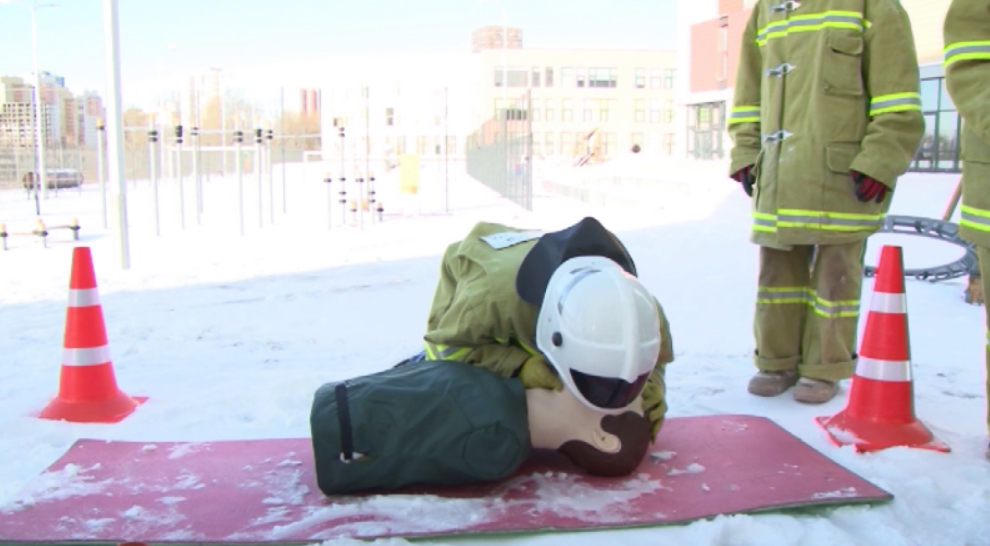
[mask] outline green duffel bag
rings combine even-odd
[[[518,379],[502,377],[490,371],[459,362],[439,361],[414,361],[370,375],[324,385],[315,393],[310,419],[312,442],[318,486],[325,495],[392,489],[413,484],[459,484],[495,480],[508,476],[524,461],[531,451],[524,388]]]

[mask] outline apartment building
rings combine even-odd
[[[537,157],[571,157],[584,155],[591,148],[599,160],[605,160],[619,152],[636,148],[643,153],[672,154],[675,136],[674,126],[676,59],[673,51],[625,50],[534,49],[521,48],[507,50],[487,49],[475,54],[476,104],[472,121],[476,127],[496,116],[502,109],[524,107],[521,101],[528,95],[533,139],[533,154]]]
[[[744,28],[756,0],[679,0],[677,8],[678,26],[678,65],[686,76],[678,82],[677,99],[678,109],[677,154],[702,160],[727,158],[732,145],[726,130],[726,113],[732,102],[732,90]],[[959,118],[945,90],[943,69],[941,65],[942,44],[942,25],[950,0],[899,0],[909,15],[916,45],[921,81],[922,107],[926,122],[926,133],[911,165],[911,171],[959,171]]]

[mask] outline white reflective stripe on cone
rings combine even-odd
[[[867,357],[859,356],[856,368],[856,375],[864,378],[882,381],[902,382],[911,380],[911,365],[909,361],[892,361],[872,359]]]
[[[103,346],[92,348],[67,348],[63,349],[63,353],[62,364],[66,366],[89,366],[109,363],[111,358],[108,344]]]
[[[879,292],[875,292],[873,295],[870,308],[871,311],[876,312],[895,314],[902,314],[906,313],[906,298],[904,294],[898,294]]]
[[[95,306],[100,304],[99,294],[97,288],[91,289],[70,289],[68,307],[86,307]]]

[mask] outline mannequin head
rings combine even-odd
[[[592,475],[613,477],[627,475],[634,471],[645,457],[651,438],[650,422],[643,414],[641,398],[636,398],[628,407],[611,410],[592,410],[582,403],[566,389],[559,391],[544,389],[526,389],[531,443],[533,448],[555,450],[570,458],[572,462]]]

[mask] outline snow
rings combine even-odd
[[[601,541],[711,545],[949,545],[990,543],[990,463],[982,456],[987,444],[984,384],[984,309],[963,302],[964,279],[938,283],[907,283],[916,414],[954,451],[948,454],[900,448],[865,455],[832,445],[812,418],[835,413],[844,406],[847,384],[836,399],[820,407],[800,406],[787,395],[766,400],[746,394],[745,385],[753,370],[751,325],[756,275],[756,249],[750,242],[747,198],[720,166],[625,157],[614,164],[576,172],[560,165],[540,164],[533,214],[511,204],[466,177],[462,164],[451,163],[446,208],[442,165],[425,163],[419,194],[399,195],[396,171],[380,176],[377,189],[385,207],[384,221],[342,226],[340,206],[319,179],[322,165],[289,165],[284,214],[278,165],[272,211],[267,183],[259,208],[257,180],[249,173],[244,176],[244,236],[240,235],[236,179],[214,175],[204,185],[203,212],[198,222],[192,181],[185,179],[185,228],[180,225],[179,191],[174,180],[160,183],[161,236],[156,236],[151,185],[146,181],[128,182],[131,269],[120,269],[114,232],[103,228],[98,184],[61,192],[41,202],[45,224],[56,227],[78,217],[82,244],[92,248],[117,381],[127,394],[150,397],[135,414],[115,425],[56,423],[33,417],[56,392],[73,240],[66,229],[53,230],[45,249],[31,236],[11,236],[0,264],[0,507],[24,498],[22,489],[81,437],[144,442],[146,451],[157,450],[156,442],[186,442],[168,456],[180,457],[217,440],[306,437],[312,393],[323,383],[385,369],[418,349],[442,251],[479,220],[496,221],[531,229],[558,229],[590,214],[618,233],[634,256],[642,278],[661,301],[671,321],[676,360],[668,369],[669,416],[746,413],[769,417],[815,449],[895,495],[891,504],[721,517],[680,526],[471,539],[471,544],[594,544]],[[352,524],[387,527],[388,522],[413,522],[429,530],[448,528],[459,520],[484,517],[476,501],[460,499],[377,497],[361,509],[381,512],[384,521]],[[287,521],[285,509],[305,495],[296,458],[275,461],[263,487],[271,491],[267,515],[258,524],[277,522],[283,534],[359,507],[345,505],[316,509],[301,521]],[[541,499],[541,508],[608,521],[622,508],[612,492],[576,491],[565,475],[529,476],[559,493]],[[891,213],[940,217],[957,177],[908,174],[900,182]],[[881,244],[903,245],[907,267],[940,263],[960,255],[957,247],[900,235],[880,235],[870,240],[866,261],[874,264]],[[183,489],[203,487],[202,477],[183,474],[155,506],[135,506],[121,515],[137,527],[176,519]],[[81,467],[47,476],[29,495],[33,499],[64,498],[100,490]],[[615,177],[641,181],[607,208],[544,193],[541,182],[619,192]],[[21,190],[0,190],[0,220],[12,233],[31,230],[35,205]],[[661,485],[631,476],[620,495],[641,494]],[[93,519],[83,526],[94,534],[109,521]],[[702,465],[690,464],[670,472],[704,473]],[[659,447],[652,457],[666,461],[676,455]],[[195,540],[190,532],[177,532],[174,540]],[[394,538],[374,542],[383,545],[409,544]],[[871,281],[863,281],[864,300],[870,297]],[[839,498],[850,493],[839,489],[825,496]],[[334,199],[328,228],[327,197]],[[350,539],[326,544],[359,544]]]

